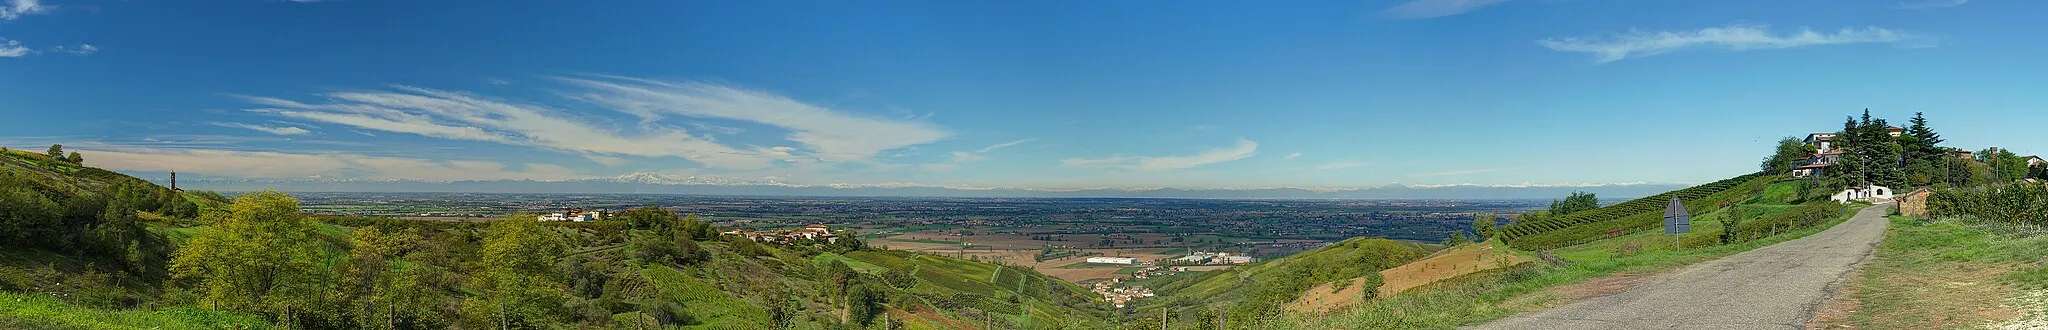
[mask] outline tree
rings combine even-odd
[[[647,206],[631,209],[620,213],[618,217],[632,228],[645,230],[666,231],[673,225],[681,223],[675,212],[656,206]]]
[[[1494,236],[1494,232],[1498,224],[1495,214],[1484,214],[1476,217],[1473,224],[1473,229],[1475,233],[1475,239],[1479,241],[1485,241],[1490,237]]]
[[[864,242],[860,240],[858,231],[848,230],[842,230],[834,235],[838,238],[829,244],[826,250],[836,253],[844,253],[866,249]]]
[[[1902,149],[1897,138],[1890,137],[1886,120],[1871,117],[1866,109],[1860,119],[1851,116],[1845,123],[1843,131],[1838,133],[1834,143],[1845,150],[1841,160],[1827,170],[1823,181],[1830,190],[1876,185],[1900,187],[1906,184],[1906,177],[1900,166]]]
[[[1948,171],[1942,167],[1946,164],[1945,159],[1950,157],[1950,151],[1938,145],[1944,141],[1940,135],[1929,127],[1923,114],[1916,112],[1909,125],[1898,139],[1900,145],[1903,164],[1909,184],[1916,186],[1930,185],[1937,182],[1946,182]]]
[[[2024,159],[2013,153],[2009,150],[1993,148],[1989,148],[1976,153],[1979,161],[1989,166],[1991,171],[1990,179],[1999,182],[2004,182],[2022,179],[2027,175],[2029,170]]]
[[[1559,201],[1554,200],[1551,204],[1548,210],[1550,215],[1555,216],[1564,216],[1574,213],[1598,208],[1598,200],[1594,193],[1575,191],[1563,200]]]
[[[64,159],[63,149],[60,144],[52,144],[47,150],[45,155],[52,159],[60,160]]]
[[[383,231],[374,226],[363,226],[354,230],[351,235],[351,242],[347,261],[342,265],[339,275],[345,301],[355,302],[351,310],[358,328],[395,323],[402,312],[395,307],[402,302],[418,302],[417,296],[425,280],[422,267],[431,267],[422,262],[409,262],[402,264],[412,269],[396,268],[401,264],[393,262],[407,254],[421,237],[417,233],[408,231]],[[411,311],[420,310],[414,304],[408,303],[406,310]],[[407,319],[419,319],[420,315],[406,315]],[[405,270],[414,270],[409,275]],[[413,290],[400,290],[409,287]]]
[[[82,165],[83,158],[80,153],[74,151],[69,153],[69,155],[66,160],[74,164]]]
[[[64,205],[35,189],[31,179],[11,171],[0,170],[0,246],[60,248],[70,242],[63,237],[65,233],[76,230],[66,226]]]
[[[485,231],[479,263],[481,269],[474,282],[481,293],[465,301],[464,312],[475,325],[495,325],[499,327],[542,328],[554,323],[562,316],[561,307],[566,300],[565,287],[554,271],[553,263],[563,255],[568,247],[563,239],[552,230],[539,223],[532,215],[515,214],[496,221]]]
[[[1446,246],[1457,246],[1471,243],[1471,241],[1462,230],[1452,231],[1443,244]]]
[[[1815,152],[1800,139],[1788,136],[1782,138],[1778,141],[1773,154],[1765,159],[1760,166],[1762,171],[1770,173],[1782,173],[1790,171],[1801,164],[1798,164]]]
[[[796,313],[797,302],[792,299],[790,293],[781,288],[775,288],[768,293],[767,304],[768,311],[771,323],[773,329],[785,329],[792,326]]]
[[[295,321],[294,314],[325,303],[317,300],[322,294],[328,275],[325,268],[318,263],[322,259],[319,239],[311,221],[299,215],[299,202],[288,195],[274,191],[262,191],[241,196],[223,213],[213,213],[204,221],[210,225],[177,251],[170,267],[173,279],[190,284],[199,294],[199,305],[211,308],[264,313],[283,321]]]

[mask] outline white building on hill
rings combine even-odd
[[[1841,203],[1847,203],[1851,201],[1862,201],[1874,203],[1883,203],[1892,201],[1894,192],[1890,188],[1873,185],[1865,188],[1854,188],[1848,189],[1831,196],[1831,200]]]

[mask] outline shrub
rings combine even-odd
[[[1378,295],[1377,289],[1384,284],[1384,276],[1377,272],[1373,272],[1363,277],[1364,281],[1361,285],[1362,294],[1364,299],[1367,300],[1376,299]]]
[[[2048,223],[2048,187],[2029,184],[2009,184],[1967,188],[1939,189],[1927,201],[1929,214],[1936,217],[1958,217],[1973,218],[1977,221],[2014,228],[2030,227],[2037,230]]]

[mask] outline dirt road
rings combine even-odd
[[[1473,329],[1801,329],[1853,269],[1860,266],[1882,239],[1889,222],[1884,218],[1888,205],[1877,205],[1860,210],[1852,219],[1820,233],[1691,266],[1660,276],[1641,286],[1618,294],[1587,299],[1553,309],[1511,317]]]

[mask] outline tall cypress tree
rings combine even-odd
[[[1914,185],[1929,185],[1934,183],[1947,181],[1949,171],[1945,168],[1947,152],[1938,145],[1944,141],[1940,135],[1929,127],[1923,113],[1916,112],[1909,125],[1899,140],[1901,146],[1905,172],[1909,182]]]
[[[1863,184],[1865,167],[1847,152],[1843,152],[1838,160],[1824,171],[1821,184],[1829,190],[1838,190]],[[1842,150],[1852,150],[1862,147],[1860,130],[1862,126],[1853,116],[1846,119],[1842,130],[1836,133],[1832,140],[1834,148]]]
[[[1889,135],[1887,122],[1883,119],[1871,117],[1867,108],[1860,118],[1852,117],[1845,121],[1844,130],[1835,137],[1835,144],[1845,149],[1840,161],[1829,169],[1826,182],[1829,187],[1836,189],[1874,185],[1901,187],[1906,183],[1906,177],[1900,166],[1901,146],[1898,140]]]

